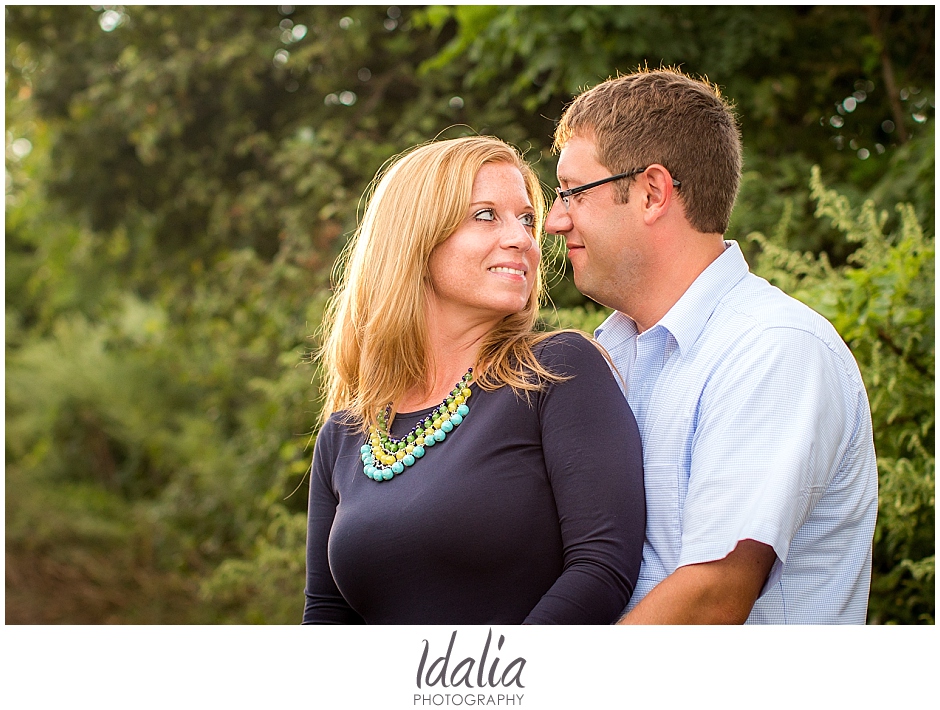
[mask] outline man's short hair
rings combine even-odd
[[[595,143],[598,161],[614,174],[656,163],[665,166],[682,185],[677,190],[689,224],[700,233],[722,233],[726,231],[739,186],[742,166],[741,138],[736,117],[716,86],[704,80],[693,79],[674,69],[645,70],[610,79],[579,95],[566,109],[555,131],[554,145],[557,152],[574,136],[587,137]],[[621,201],[626,202],[630,183],[622,182],[617,184]]]

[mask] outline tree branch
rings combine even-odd
[[[893,64],[889,55],[881,28],[881,24],[878,7],[873,6],[864,6],[870,27],[879,47],[883,78],[900,140],[903,143],[907,142],[909,137],[904,123],[905,117],[903,109],[900,102],[894,74]]]

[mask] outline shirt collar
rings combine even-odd
[[[698,338],[721,299],[742,279],[750,272],[737,241],[724,241],[725,249],[695,280],[680,298],[658,323],[664,327],[674,336],[681,353],[685,354]]]
[[[594,332],[595,338],[612,356],[638,334],[638,329],[633,319],[621,312],[615,310],[601,325],[596,328]]]
[[[736,241],[725,241],[725,250],[696,279],[676,303],[656,325],[662,326],[673,336],[681,353],[685,353],[695,342],[720,301],[750,270]],[[612,353],[611,348],[636,335],[639,330],[631,317],[615,310],[595,331],[595,338]]]

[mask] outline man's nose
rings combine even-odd
[[[561,199],[556,197],[550,209],[545,221],[544,229],[546,233],[553,234],[564,234],[573,228],[573,223]]]

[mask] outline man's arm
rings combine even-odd
[[[746,538],[739,542],[735,549],[721,560],[680,567],[662,581],[630,612],[618,623],[623,624],[741,624],[748,618],[776,558],[773,547]]]

